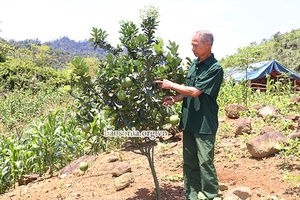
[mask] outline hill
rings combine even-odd
[[[73,55],[81,55],[85,57],[86,56],[97,57],[101,56],[105,54],[105,52],[104,50],[99,48],[95,49],[93,47],[91,42],[87,40],[79,41],[77,42],[68,38],[69,37],[65,36],[58,39],[43,43],[49,46],[55,50],[62,50],[69,53]]]
[[[273,35],[270,39],[263,39],[260,44],[255,43],[255,42],[244,48],[239,48],[236,54],[228,56],[221,60],[220,61],[225,68],[230,67],[239,66],[243,66],[243,61],[242,61],[245,57],[249,56],[250,63],[263,61],[275,59],[276,60],[286,67],[300,74],[300,29],[296,29],[289,32],[283,33],[278,32]],[[245,50],[247,51],[245,55]]]
[[[93,158],[89,163],[89,168],[84,174],[77,170],[65,177],[57,175],[53,177],[46,175],[27,185],[18,186],[0,197],[3,200],[32,199],[55,199],[112,200],[133,200],[137,199],[150,200],[155,200],[155,190],[153,180],[146,157],[129,151],[122,150],[122,151],[109,152],[103,153]],[[250,157],[245,146],[242,141],[242,137],[233,137],[223,135],[221,139],[222,143],[217,144],[215,157],[221,192],[224,197],[233,189],[247,187],[251,189],[253,200],[265,199],[272,200],[280,199],[291,200],[296,200],[298,192],[297,188],[293,187],[293,182],[282,181],[285,172],[278,170],[284,159],[277,156],[264,159],[255,159]],[[164,143],[158,143],[155,150],[155,165],[158,178],[159,177],[161,192],[164,200],[184,200],[184,195],[182,169],[182,134],[178,133],[174,138],[167,138]],[[116,177],[112,176],[113,169],[122,163],[127,163],[130,167],[130,173],[133,177],[133,180],[129,187],[116,191],[115,184]]]

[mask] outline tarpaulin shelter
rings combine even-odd
[[[298,90],[300,90],[300,75],[289,69],[285,67],[275,60],[268,60],[270,61],[266,61],[255,63],[250,64],[247,68],[247,72],[246,74],[246,69],[241,69],[241,67],[239,66],[231,68],[225,73],[225,78],[228,79],[233,79],[235,82],[248,81],[252,88],[263,89],[265,88],[267,81],[266,75],[270,75],[270,78],[276,81],[286,82],[288,78],[288,81]]]

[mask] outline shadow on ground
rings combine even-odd
[[[175,186],[164,184],[161,188],[161,194],[162,200],[184,200],[184,191],[183,187],[179,186]],[[125,200],[156,200],[155,195],[155,191],[151,191],[148,189],[144,188],[140,188],[135,192],[135,196],[133,197],[128,198]]]

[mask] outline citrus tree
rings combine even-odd
[[[165,47],[164,42],[161,38],[154,36],[159,23],[158,19],[159,15],[157,8],[150,6],[141,11],[141,20],[140,28],[134,23],[130,21],[120,21],[120,44],[114,47],[107,41],[108,33],[100,28],[92,28],[92,37],[90,40],[93,44],[95,48],[101,48],[107,51],[105,59],[101,60],[95,77],[89,76],[87,65],[83,59],[79,57],[75,58],[72,62],[74,69],[71,94],[78,99],[78,119],[83,124],[94,124],[96,115],[99,120],[99,113],[105,113],[105,120],[110,120],[113,130],[126,131],[130,130],[143,131],[156,131],[163,130],[169,123],[170,116],[174,114],[174,110],[162,106],[161,99],[167,94],[174,95],[171,91],[165,90],[160,90],[155,82],[158,79],[168,79],[181,84],[184,82],[185,72],[181,65],[182,60],[179,56],[178,51],[178,46],[175,42],[169,41],[169,44]],[[146,137],[140,138],[130,138],[140,151],[141,154],[147,156],[151,170],[153,175],[156,188],[156,198],[160,199],[158,180],[155,172],[153,159],[155,134],[153,138]],[[94,135],[103,135],[105,126],[99,129],[88,126],[89,134]]]

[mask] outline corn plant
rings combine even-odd
[[[23,175],[29,173],[38,173],[42,175],[48,171],[51,176],[55,172],[68,164],[75,159],[85,154],[90,150],[90,146],[81,130],[77,126],[75,118],[75,114],[73,114],[67,110],[64,111],[60,110],[56,110],[49,113],[48,115],[31,125],[31,127],[22,133],[22,137],[17,137],[12,134],[9,136],[3,136],[0,140],[0,150],[1,148],[0,157],[0,193],[4,192],[8,189]]]

